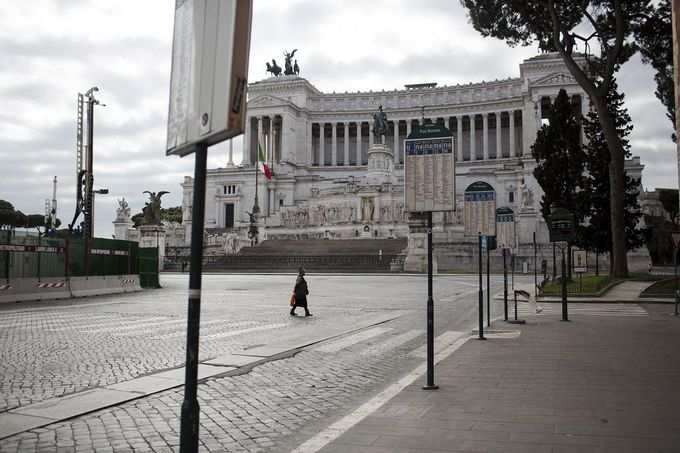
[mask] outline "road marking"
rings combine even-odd
[[[398,394],[405,388],[410,385],[418,379],[427,371],[427,364],[421,364],[408,374],[351,413],[330,426],[296,448],[290,453],[316,453],[328,444],[339,437],[355,425],[371,414]],[[435,364],[438,363],[449,356],[462,346],[466,341],[474,337],[470,336],[464,336],[445,349],[435,355],[434,360]]]
[[[179,319],[181,320],[164,322],[154,324],[161,327],[153,330],[167,330],[184,329],[179,332],[175,332],[163,335],[164,339],[168,336],[182,336],[186,334],[185,327],[187,323],[187,319]],[[222,319],[208,321],[200,323],[200,331],[207,330],[218,326],[213,326],[218,324],[223,325],[227,324],[226,320]],[[118,334],[114,333],[115,336],[130,337],[149,334],[148,329],[143,332],[125,332]],[[142,326],[131,326],[129,327],[125,327],[124,330],[128,330],[135,329]]]
[[[257,326],[249,328],[233,331],[201,336],[200,341],[209,340],[230,337],[252,332],[264,330],[268,330],[286,326],[288,324],[282,323],[275,324],[270,324],[261,326]],[[182,333],[183,336],[187,333]]]
[[[225,323],[224,320],[219,320],[215,321],[210,321],[203,323],[202,321],[199,332],[203,330],[205,325],[211,324],[215,324],[219,321],[229,328],[246,326],[247,325],[252,325],[257,323],[257,321],[245,321],[241,322]],[[186,331],[182,329],[182,331],[161,335],[154,336],[153,339],[166,339],[182,337],[186,337]],[[205,338],[201,334],[201,339]]]
[[[71,314],[72,315],[56,316],[45,316],[20,319],[16,319],[12,321],[1,322],[0,327],[17,327],[22,328],[29,327],[34,328],[36,323],[59,322],[68,322],[71,320],[78,320],[82,323],[82,314],[77,315]],[[107,314],[105,315],[96,315],[88,316],[88,320],[97,319],[109,318],[113,315]]]
[[[461,337],[467,333],[459,331],[447,331],[435,338],[434,347],[435,345],[435,351],[442,350],[452,344]],[[411,356],[425,359],[427,356],[427,346],[426,344],[413,351],[409,355]]]
[[[138,319],[129,321],[124,318],[113,319],[108,322],[95,324],[85,324],[73,326],[57,328],[45,329],[48,331],[53,332],[71,330],[90,329],[97,328],[96,332],[97,331],[103,331],[98,329],[100,327],[105,328],[110,327],[114,324],[118,324],[119,326],[135,324],[147,323],[151,321],[167,320],[167,317],[150,317],[152,318]]]
[[[365,349],[361,353],[362,356],[372,355],[385,352],[394,349],[422,335],[425,331],[421,329],[419,330],[411,330],[399,335],[393,336],[382,342],[371,346]]]
[[[375,337],[391,330],[391,328],[379,327],[375,327],[348,336],[322,345],[312,350],[329,353],[336,352],[365,340]]]
[[[594,316],[640,317],[644,317],[648,316],[648,312],[638,305],[600,304],[594,304],[586,306],[569,304],[568,311],[570,314]],[[537,315],[554,314],[561,314],[561,303],[555,304],[539,304],[540,311]],[[518,305],[518,314],[528,315],[532,313],[527,304],[523,303]],[[514,312],[514,307],[508,311]]]

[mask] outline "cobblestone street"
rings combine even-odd
[[[203,292],[200,359],[202,363],[226,353],[247,351],[292,336],[315,336],[331,327],[345,327],[348,334],[307,347],[290,357],[267,361],[250,369],[207,379],[198,387],[201,410],[201,443],[204,451],[275,451],[280,442],[291,443],[301,428],[316,424],[324,426],[423,361],[412,352],[424,344],[426,278],[418,276],[309,276],[312,318],[289,317],[286,302],[293,277],[289,275],[205,275]],[[163,289],[136,294],[1,307],[2,412],[43,400],[121,382],[184,364],[186,317],[186,275],[164,275]],[[0,440],[0,451],[174,451],[179,444],[179,416],[184,390],[178,387]],[[476,276],[440,276],[435,281],[437,336],[444,330],[471,330],[476,320]],[[394,313],[394,320],[352,333],[353,326],[372,315]],[[496,292],[501,282],[492,278]]]

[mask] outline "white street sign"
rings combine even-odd
[[[166,154],[183,156],[193,152],[197,143],[212,145],[243,133],[245,120],[247,78],[252,16],[252,0],[176,0],[169,105]]]

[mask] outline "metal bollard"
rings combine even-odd
[[[679,316],[679,313],[678,306],[680,302],[680,290],[676,290],[675,295],[675,299],[674,316]]]
[[[515,290],[514,293],[514,320],[508,320],[507,322],[511,324],[524,324],[527,322],[524,320],[518,319],[517,297],[518,293],[522,295],[523,295],[529,299],[531,295],[527,292],[522,290]]]

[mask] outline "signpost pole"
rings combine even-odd
[[[561,268],[562,266],[561,275],[561,286],[562,308],[562,321],[568,321],[567,293],[567,274],[566,270],[565,249],[565,245],[561,247]]]
[[[487,278],[487,327],[490,327],[490,247],[487,242],[486,252],[486,256]]]
[[[507,249],[503,247],[502,251],[503,259],[504,287],[504,320],[507,321],[508,319],[508,276],[507,272],[506,261]]]
[[[482,236],[480,232],[478,235],[478,254],[479,258],[478,262],[479,284],[478,312],[479,320],[479,340],[485,340],[483,332],[484,327],[483,304],[483,291],[482,258]]]
[[[427,227],[428,265],[428,288],[427,311],[427,381],[423,389],[428,390],[433,390],[439,388],[434,383],[434,317],[433,294],[433,279],[432,234],[432,211],[427,212]]]
[[[201,281],[202,265],[206,175],[207,145],[199,142],[196,146],[192,215],[191,250],[191,258],[189,285],[186,358],[185,373],[185,388],[184,399],[181,410],[180,447],[180,453],[193,453],[198,451],[199,429],[199,405],[197,399],[197,385],[201,291]]]
[[[538,297],[537,296],[537,250],[536,233],[534,230],[533,235],[533,246],[534,258],[533,262],[534,274],[534,298]]]

